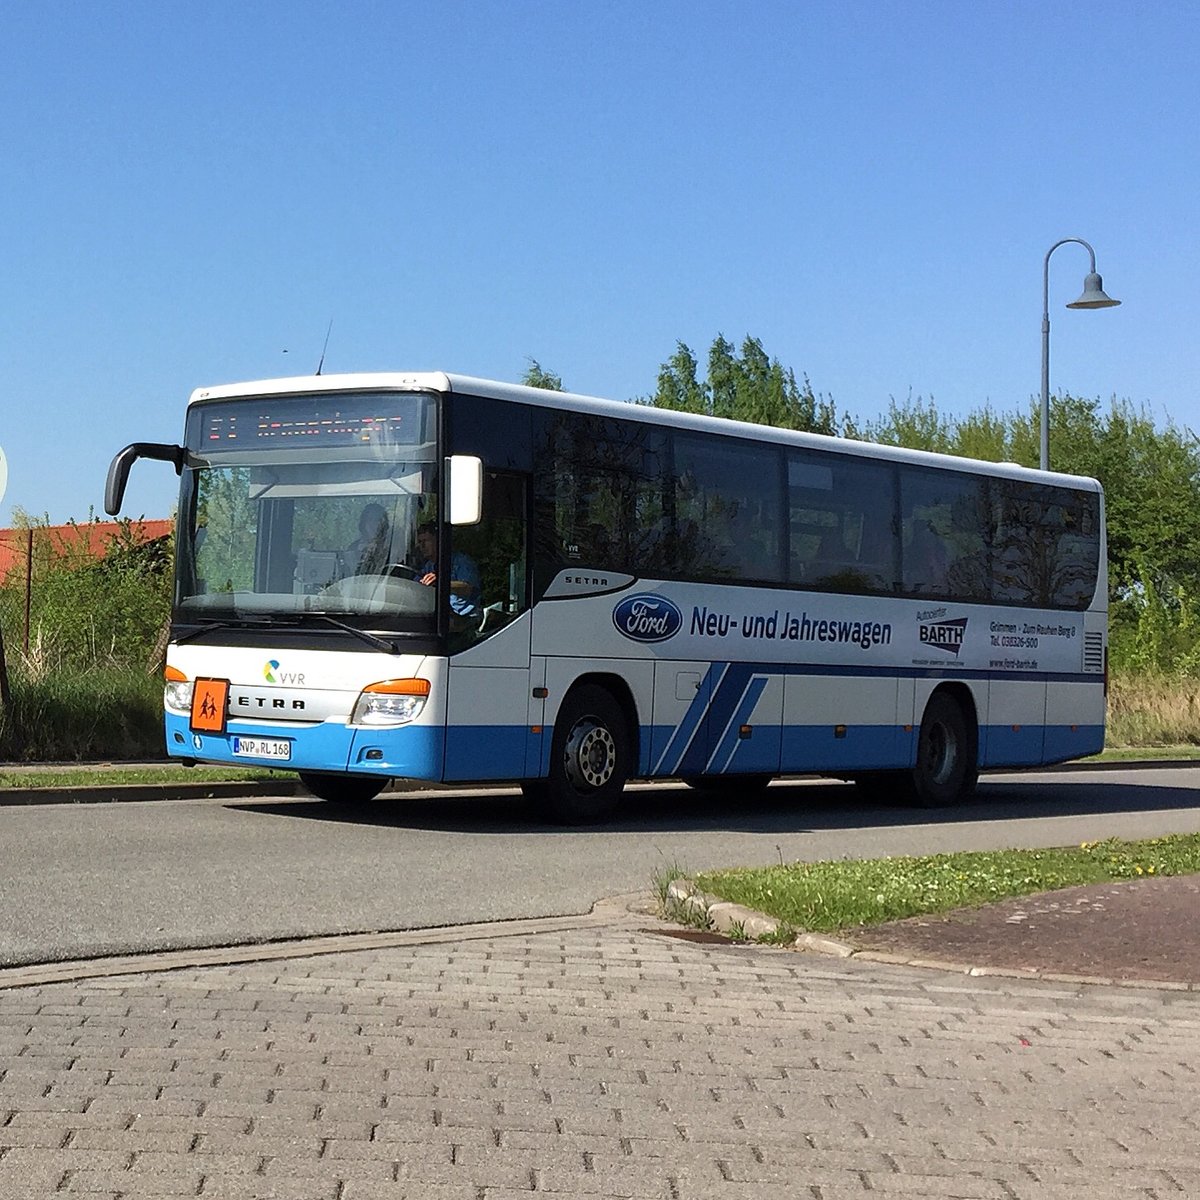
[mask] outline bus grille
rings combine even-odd
[[[1094,673],[1103,673],[1104,667],[1104,636],[1102,632],[1085,632],[1083,651],[1083,671]]]

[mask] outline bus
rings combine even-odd
[[[1107,600],[1103,489],[1093,480],[428,371],[317,376],[202,388],[190,396],[182,444],[132,443],[112,459],[104,503],[116,515],[135,459],[167,460],[180,476],[175,584],[164,686],[166,750],[180,761],[290,768],[315,796],[331,802],[369,801],[394,780],[517,784],[556,821],[581,824],[611,815],[629,779],[672,779],[742,798],[781,775],[817,775],[854,782],[865,796],[942,806],[969,794],[982,769],[1031,767],[1089,755],[1103,748],[1107,674]]]

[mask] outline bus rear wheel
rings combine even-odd
[[[328,802],[350,804],[366,802],[375,798],[388,783],[389,779],[370,776],[300,771],[299,776],[300,782],[315,797]]]
[[[945,692],[935,692],[928,702],[919,731],[916,764],[911,773],[909,788],[910,798],[920,807],[938,807],[951,804],[968,796],[974,789],[978,776],[973,730],[959,702]]]
[[[548,778],[526,788],[549,818],[565,824],[583,824],[602,820],[616,809],[631,771],[632,751],[626,716],[621,706],[606,689],[593,685],[584,685],[569,692],[561,707],[554,727]]]

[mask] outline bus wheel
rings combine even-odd
[[[569,692],[559,712],[552,740],[549,777],[534,791],[548,817],[567,824],[582,824],[602,820],[615,810],[630,772],[631,750],[625,715],[621,707],[608,691],[598,686],[586,685]]]
[[[384,777],[301,771],[299,775],[300,781],[313,796],[329,802],[353,804],[366,802],[376,797],[390,781]]]
[[[921,807],[936,807],[950,804],[966,797],[974,788],[978,775],[970,727],[959,703],[946,693],[938,692],[932,696],[926,708],[919,732],[916,765],[911,773],[910,796]]]
[[[730,797],[738,795],[756,796],[762,793],[774,778],[768,774],[728,774],[698,776],[685,778],[683,782],[692,789],[708,793],[715,796]]]

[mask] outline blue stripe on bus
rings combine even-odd
[[[654,728],[650,735],[654,745],[667,744],[651,772],[657,776],[694,776],[735,770],[882,769],[913,766],[916,752],[916,731],[910,726],[848,726],[839,737],[831,725],[785,726],[772,737],[760,737],[757,746],[739,746],[739,730],[748,720],[770,676],[831,676],[999,679],[1041,685],[1050,680],[1102,686],[1102,678],[1089,674],[957,671],[935,668],[893,669],[869,667],[830,667],[812,664],[713,663],[700,690],[677,727]],[[1066,760],[1098,751],[1103,746],[1103,726],[1049,727],[1034,723],[1014,728],[1010,725],[985,726],[980,729],[979,758],[980,765],[1029,765]],[[755,733],[770,734],[772,726],[760,726],[751,733]]]
[[[743,770],[753,767],[763,768],[773,755],[777,767],[779,760],[779,737],[762,738],[762,734],[772,734],[774,730],[766,728],[752,730],[750,739],[741,738],[741,727],[747,723],[768,681],[764,676],[753,676],[732,718],[718,739],[707,768],[710,773],[720,773],[728,770],[735,756],[739,758],[738,767]],[[759,734],[759,744],[752,747],[748,744]]]
[[[801,774],[835,774],[874,770],[909,769],[915,765],[917,730],[901,725],[878,725],[848,726],[844,737],[837,738],[831,725],[817,725],[755,726],[752,738],[735,743],[733,756],[724,762],[717,753],[702,772],[681,768],[674,771],[656,769],[654,777],[728,773]],[[1094,754],[1103,748],[1104,726],[1098,725],[1022,727],[1015,735],[1009,725],[980,727],[980,767],[995,768],[1044,765]],[[642,737],[669,736],[670,728],[645,728]]]
[[[666,744],[655,765],[654,775],[672,775],[700,730],[716,680],[724,673],[727,664],[714,662],[710,666],[679,724],[672,729],[664,729],[663,738]],[[658,745],[657,739],[651,744]]]
[[[713,732],[724,730],[729,723],[735,710],[745,695],[753,676],[753,667],[743,663],[727,664],[707,706],[706,719],[699,736],[693,738],[677,767],[677,773],[683,775],[698,775],[707,773]]]

